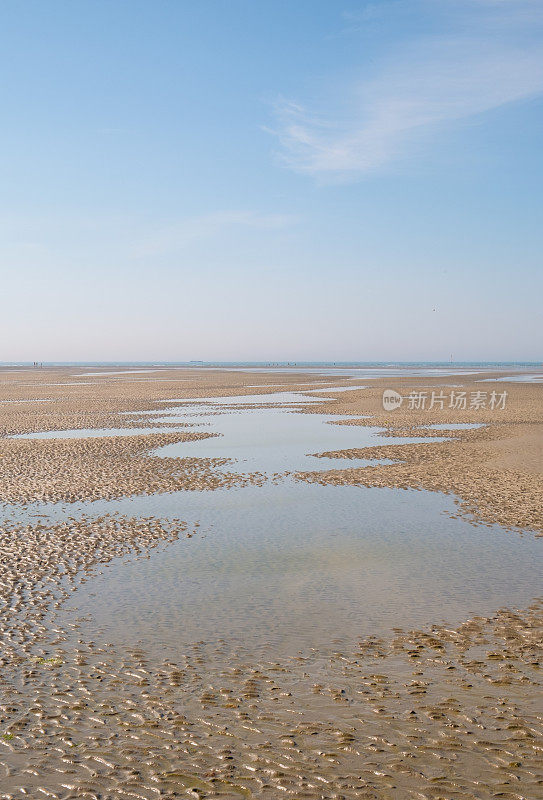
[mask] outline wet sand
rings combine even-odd
[[[152,450],[172,443],[193,441],[209,436],[204,433],[166,433],[125,437],[112,437],[64,440],[3,440],[0,446],[0,501],[12,503],[27,503],[37,501],[68,502],[177,491],[182,489],[201,490],[259,482],[259,476],[231,474],[218,469],[227,464],[227,459],[159,458],[150,454]]]
[[[344,797],[538,797],[541,787],[541,603],[521,612],[501,610],[491,616],[471,619],[458,627],[428,626],[425,630],[392,632],[389,638],[367,637],[353,652],[341,648],[324,659],[317,651],[292,659],[255,661],[249,652],[230,650],[227,642],[212,647],[196,642],[175,661],[134,647],[121,650],[111,644],[78,638],[79,622],[60,627],[54,613],[68,593],[111,558],[122,553],[141,558],[176,537],[198,535],[180,522],[167,526],[157,520],[101,519],[48,527],[36,525],[3,530],[3,610],[2,621],[2,699],[0,704],[2,797],[43,796],[69,798],[182,796],[277,797],[339,798]]]
[[[368,468],[302,474],[299,478],[326,483],[423,489],[455,494],[459,500],[459,511],[475,521],[543,531],[543,385],[480,381],[481,375],[455,380],[454,392],[487,391],[508,392],[505,409],[454,410],[448,409],[410,410],[405,402],[397,411],[385,412],[382,406],[383,388],[392,388],[407,398],[412,391],[451,393],[451,378],[430,379],[380,380],[363,391],[338,394],[336,401],[307,409],[307,413],[364,414],[370,417],[339,422],[350,425],[382,425],[390,435],[421,435],[433,437],[449,433],[447,429],[436,431],[419,427],[433,424],[484,423],[484,427],[473,430],[450,430],[456,441],[436,444],[430,448],[416,444],[390,448],[384,441],[382,446],[369,448],[317,453],[328,458],[398,458],[404,463]]]
[[[0,697],[0,785],[3,798],[255,797],[320,798],[536,798],[543,795],[541,679],[543,607],[539,601],[521,610],[496,609],[456,626],[435,625],[431,618],[423,629],[365,638],[356,646],[325,654],[317,648],[294,657],[262,660],[250,649],[197,641],[175,656],[83,637],[84,624],[63,611],[66,598],[115,558],[144,558],[180,538],[201,535],[184,521],[121,517],[75,518],[56,524],[30,518],[23,522],[5,522],[2,528],[0,587],[2,643]],[[384,386],[406,391],[460,381],[441,377],[381,381],[366,390],[338,393],[337,399],[303,409],[303,413],[374,415],[356,424],[380,424],[392,434],[410,433],[421,424],[484,421],[488,427],[455,433],[455,442],[400,446],[403,464],[299,475],[300,479],[433,489],[458,494],[461,513],[471,513],[475,522],[494,522],[541,531],[541,460],[538,466],[543,386],[497,383],[511,392],[505,412],[413,413],[403,409],[385,415],[379,402]],[[149,454],[157,445],[202,435],[196,432],[171,433],[119,438],[44,441],[1,439],[0,496],[5,503],[58,498],[65,502],[180,489],[225,488],[224,463],[180,463],[181,459],[157,459]],[[182,371],[160,373],[160,381],[103,377],[103,383],[74,386],[76,371],[29,371],[1,375],[0,400],[56,398],[52,403],[7,403],[0,407],[4,434],[92,427],[140,427],[145,417],[125,417],[123,411],[149,411],[168,398],[266,393],[279,375]],[[280,380],[295,388],[308,377],[281,373]],[[475,376],[461,379],[471,392]]]

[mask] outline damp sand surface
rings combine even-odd
[[[420,426],[429,430],[442,430],[446,431],[451,430],[474,430],[483,427],[484,423],[437,423],[424,426]]]
[[[335,425],[312,404],[312,424],[296,441],[290,422],[305,415],[294,406],[263,407],[261,394],[242,404],[226,403],[195,409],[207,431],[230,437],[230,457],[262,470],[262,484],[210,491],[180,491],[106,501],[6,505],[2,529],[1,619],[0,780],[4,800],[46,796],[63,800],[107,798],[239,797],[353,800],[537,798],[542,794],[541,639],[542,606],[530,600],[540,592],[541,544],[533,535],[459,520],[454,498],[431,492],[306,483],[290,471],[298,464],[328,465],[310,455],[340,446],[325,439],[329,429],[344,429],[352,449],[359,429],[351,425]],[[381,436],[358,397],[352,410],[363,423],[359,436]],[[433,447],[455,447],[451,437],[425,439],[423,459],[432,460]],[[254,442],[239,442],[226,420],[235,418]],[[332,472],[356,477],[390,467]],[[52,448],[53,442],[17,442],[17,447]],[[115,439],[116,445],[131,449],[130,439]],[[384,439],[394,455],[396,435]],[[434,421],[420,414],[414,425]],[[284,464],[289,474],[269,472]],[[482,432],[467,430],[458,436],[477,436]],[[357,451],[349,464],[361,466]]]
[[[108,428],[86,429],[85,428],[56,431],[42,431],[16,435],[10,438],[17,439],[49,440],[54,439],[75,439],[104,438],[122,436],[138,436],[156,433],[164,433],[164,427],[156,427],[150,426],[143,428],[134,427],[132,428]],[[176,432],[176,428],[172,427],[170,432]]]
[[[487,378],[480,381],[481,382],[497,382],[520,383],[543,383],[543,373],[536,373],[534,374],[516,374],[494,378]]]

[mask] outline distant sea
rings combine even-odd
[[[542,362],[528,361],[416,361],[333,361],[196,361],[186,362],[146,361],[119,361],[39,362],[43,367],[80,367],[109,368],[113,367],[150,368],[184,367],[247,368],[290,367],[313,368],[412,368],[477,368],[481,369],[504,368],[530,368],[543,366]],[[34,362],[8,362],[0,361],[0,366],[9,367],[32,367]]]

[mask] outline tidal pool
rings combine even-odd
[[[162,457],[225,458],[234,460],[223,469],[236,473],[262,472],[269,476],[279,473],[360,467],[392,463],[391,459],[359,459],[315,458],[314,453],[382,445],[424,443],[431,446],[450,437],[382,437],[383,428],[372,426],[348,425],[336,424],[352,419],[348,416],[298,413],[306,405],[322,403],[326,398],[294,392],[277,392],[264,395],[246,395],[186,400],[180,405],[157,411],[142,412],[132,416],[148,419],[148,427],[107,429],[81,429],[27,433],[12,438],[40,439],[93,438],[111,436],[124,436],[193,430],[219,434],[210,438],[172,444],[156,449],[152,454]],[[165,422],[169,427],[156,427]]]
[[[290,653],[313,648],[326,651],[337,641],[349,642],[360,636],[388,633],[395,626],[411,628],[432,621],[458,622],[475,613],[486,614],[503,605],[525,605],[541,590],[542,546],[533,536],[504,531],[498,527],[477,526],[448,515],[456,513],[452,498],[436,493],[343,486],[325,486],[289,481],[263,486],[198,493],[187,492],[94,504],[96,514],[118,512],[138,516],[178,517],[199,526],[194,537],[181,539],[144,559],[119,560],[106,567],[103,573],[85,583],[67,606],[89,618],[84,627],[93,638],[99,631],[110,641],[132,644],[141,642],[151,649],[182,648],[194,640],[213,644],[222,639],[254,649],[272,647],[274,651]]]
[[[150,424],[162,422],[181,423],[188,417],[205,426],[206,431],[220,433],[219,437],[167,445],[155,451],[156,455],[167,457],[198,457],[235,459],[235,464],[229,464],[225,469],[237,472],[263,472],[268,475],[286,472],[306,471],[360,467],[393,462],[389,460],[315,458],[315,453],[383,445],[418,443],[432,444],[441,441],[446,441],[448,437],[382,437],[383,427],[337,424],[351,420],[351,416],[296,412],[305,405],[322,403],[326,398],[292,392],[279,392],[268,395],[247,395],[235,397],[209,398],[188,402],[176,408],[170,408],[164,416],[151,418]]]
[[[235,464],[224,467],[242,472],[260,471],[269,479],[263,485],[203,492],[190,491],[110,501],[41,507],[42,512],[59,518],[84,513],[184,519],[196,534],[153,552],[149,558],[115,560],[81,587],[64,609],[71,619],[82,616],[82,636],[101,636],[127,645],[140,642],[153,653],[178,652],[196,640],[213,645],[221,641],[254,651],[290,654],[313,649],[324,652],[362,636],[386,634],[394,627],[412,628],[429,622],[458,622],[473,614],[486,614],[501,606],[526,605],[541,589],[542,546],[533,535],[506,531],[497,526],[476,526],[456,517],[454,498],[431,492],[310,484],[291,475],[295,471],[363,466],[359,460],[313,458],[309,453],[382,443],[387,444],[424,441],[430,446],[442,438],[380,437],[378,428],[329,424],[344,418],[295,412],[300,395],[284,393],[269,397],[204,398],[170,410],[164,419],[178,421],[195,414],[221,437],[169,445],[156,451],[157,455],[236,458]]]

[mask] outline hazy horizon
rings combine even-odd
[[[397,0],[374,2],[186,2],[171,0],[65,0],[8,2],[1,6],[4,123],[0,137],[3,298],[0,357],[5,361],[123,362],[250,361],[505,361],[542,362],[542,262],[543,5],[535,0]]]
[[[417,366],[424,367],[455,368],[459,367],[482,368],[499,367],[524,368],[537,368],[543,366],[541,361],[518,360],[512,361],[402,361],[396,360],[374,361],[346,361],[342,360],[326,361],[282,360],[228,361],[211,360],[167,361],[157,359],[148,361],[126,360],[98,361],[94,360],[84,361],[0,361],[0,367],[92,367],[119,367],[123,368],[137,367],[142,369],[137,371],[159,370],[171,368],[200,367],[275,367],[279,368],[292,367],[306,368],[315,367],[352,367],[357,368],[410,367]]]

